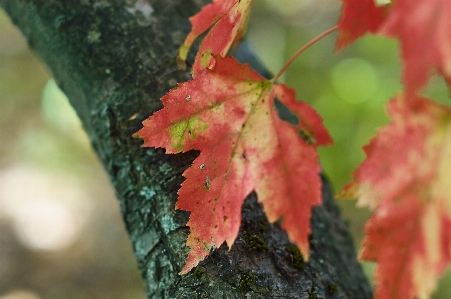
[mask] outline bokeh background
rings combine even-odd
[[[29,49],[21,34],[10,22],[7,16],[0,9],[0,299],[107,298],[145,298],[143,286],[113,191],[107,177],[92,150],[75,113],[43,64]],[[365,157],[361,148],[374,136],[377,128],[388,122],[383,103],[401,91],[398,46],[395,41],[373,36],[366,36],[338,53],[334,49],[336,33],[325,38],[301,55],[280,79],[295,90],[298,97],[315,107],[322,116],[335,141],[333,146],[320,149],[321,162],[337,193],[350,179],[352,172]],[[309,40],[334,25],[339,17],[340,2],[335,0],[255,0],[247,40],[271,72],[276,73],[296,50]],[[370,214],[368,210],[354,208],[355,201],[339,201],[344,216],[354,237],[356,248],[360,247],[363,236],[363,226]],[[446,84],[438,77],[432,80],[425,93],[442,102],[450,104]],[[435,299],[451,298],[451,270],[440,282]],[[371,277],[374,267],[373,263],[363,263],[366,274]]]

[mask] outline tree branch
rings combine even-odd
[[[184,264],[188,250],[184,245],[188,232],[186,225],[189,215],[184,211],[174,211],[177,190],[183,179],[182,174],[196,156],[195,152],[176,155],[165,155],[162,149],[141,149],[142,142],[131,137],[141,126],[141,121],[162,107],[159,98],[177,83],[188,80],[190,75],[179,70],[175,61],[178,49],[189,29],[188,17],[198,11],[205,0],[0,0],[1,5],[25,36],[30,46],[44,60],[61,88],[67,95],[82,121],[94,148],[108,173],[115,188],[123,216],[147,290],[149,298],[371,298],[371,290],[356,260],[352,240],[333,200],[329,184],[324,184],[324,205],[314,209],[312,222],[311,255],[310,261],[304,265],[278,224],[269,226],[254,193],[248,197],[243,207],[243,220],[238,238],[230,252],[223,246],[213,252],[195,271],[183,276],[177,274]]]

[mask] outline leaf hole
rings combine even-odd
[[[298,116],[296,115],[286,106],[277,98],[274,98],[274,103],[276,108],[278,112],[278,115],[281,120],[285,121],[294,126],[298,126],[300,122]]]

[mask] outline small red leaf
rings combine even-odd
[[[396,37],[400,43],[404,67],[403,80],[406,95],[410,97],[426,85],[433,71],[440,73],[448,83],[451,82],[451,1],[447,0],[397,0],[390,4],[379,6],[375,5],[375,0],[342,0],[344,4],[341,18],[338,24],[340,31],[337,43],[337,50],[342,48],[368,32],[385,36]]]
[[[437,69],[449,83],[451,79],[451,1],[447,0],[397,0],[394,4],[389,16],[381,29],[382,34],[398,38],[400,42],[403,61],[404,63],[403,80],[407,94],[412,94],[421,89],[428,81],[432,71]]]
[[[340,20],[338,24],[339,28],[339,34],[336,46],[338,51],[358,38],[369,32],[374,34],[377,33],[384,20],[385,20],[391,5],[377,6],[376,7],[375,0],[342,0],[343,4],[342,12]]]
[[[194,63],[192,71],[195,72],[201,69],[208,68],[213,69],[215,62],[215,56],[225,57],[231,46],[238,43],[246,31],[248,17],[252,0],[214,0],[212,4],[207,5],[202,8],[201,12],[190,18],[192,26],[192,30],[186,39],[179,51],[179,59],[185,61],[189,50],[194,42],[201,34],[205,32],[211,27],[211,29],[202,42]]]

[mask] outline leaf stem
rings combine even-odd
[[[291,57],[277,74],[270,82],[275,83],[279,78],[291,64],[299,55],[311,46],[324,37],[328,35],[333,32],[339,28],[338,25],[327,30],[314,38],[307,43],[301,48]]]

